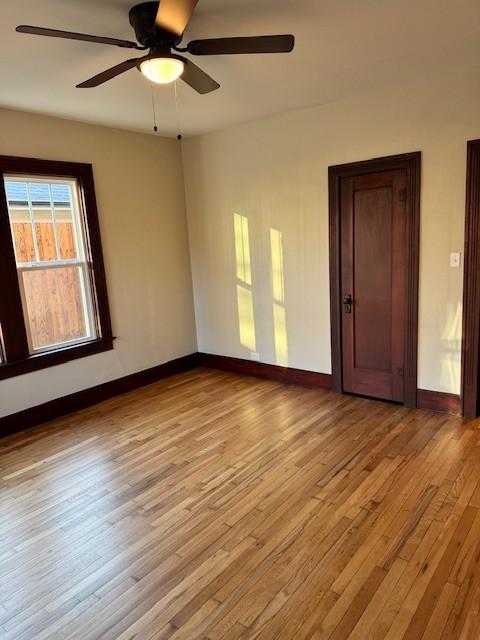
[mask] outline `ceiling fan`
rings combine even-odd
[[[95,87],[135,67],[141,71],[149,80],[156,83],[165,84],[180,78],[200,94],[206,94],[219,88],[219,84],[190,60],[178,53],[186,53],[197,56],[210,55],[292,52],[295,40],[293,35],[281,35],[204,39],[191,41],[184,47],[179,46],[182,40],[183,34],[192,16],[198,0],[160,0],[160,2],[144,2],[133,7],[129,13],[129,21],[135,32],[137,42],[25,25],[21,25],[16,28],[16,32],[38,35],[84,41],[116,46],[127,49],[148,50],[148,54],[138,58],[131,58],[106,70],[79,84],[77,88],[88,88]]]

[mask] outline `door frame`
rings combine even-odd
[[[461,396],[464,417],[473,418],[479,416],[480,402],[480,395],[479,391],[480,377],[480,279],[478,275],[480,271],[480,140],[472,140],[467,143],[466,211],[465,216],[464,267],[463,307],[461,378]]]
[[[332,390],[343,393],[342,330],[341,270],[340,251],[340,179],[371,173],[401,169],[406,170],[407,180],[406,209],[407,213],[406,230],[407,245],[406,266],[406,308],[404,321],[405,337],[405,356],[404,377],[405,381],[404,406],[413,408],[417,407],[417,362],[418,340],[418,296],[419,262],[420,204],[421,169],[421,151],[340,165],[330,166],[328,170],[329,188],[329,256],[330,278],[330,304],[332,371]]]

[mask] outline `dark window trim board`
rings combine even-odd
[[[4,417],[0,417],[0,438],[70,414],[121,394],[126,393],[168,377],[200,367],[211,368],[243,375],[257,377],[287,384],[294,384],[306,387],[332,390],[332,376],[328,374],[284,367],[236,358],[203,353],[193,353],[166,363],[90,388],[86,389]],[[452,394],[422,390],[418,390],[418,408],[428,409],[450,413],[459,413],[461,408],[460,397]]]
[[[72,346],[49,351],[36,355],[32,355],[22,360],[4,363],[0,363],[0,381],[6,379],[22,375],[68,362],[77,359],[93,355],[113,349],[113,345],[114,337],[109,338],[101,338]]]
[[[405,388],[404,406],[411,408],[417,407],[417,354],[418,332],[418,291],[419,257],[420,193],[421,171],[421,152],[410,153],[363,161],[329,167],[329,234],[331,335],[333,389],[339,393],[343,391],[341,328],[341,318],[342,310],[340,272],[340,179],[358,175],[400,169],[405,169],[407,173],[407,298],[405,320],[405,361],[404,372]]]

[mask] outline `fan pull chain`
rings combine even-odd
[[[156,108],[154,90],[153,84],[151,84],[152,105],[153,118],[153,122],[154,124],[153,129],[155,133],[158,131],[156,116]]]
[[[179,101],[177,87],[177,81],[176,81],[172,84],[174,84],[175,106],[176,112],[176,124],[178,133],[177,138],[180,142],[182,139],[182,134],[180,133],[181,129],[180,115],[179,108]]]

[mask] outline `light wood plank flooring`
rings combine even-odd
[[[0,634],[2,640],[87,639],[115,640],[270,639],[395,640],[406,639],[443,640],[480,639],[480,423],[427,411],[410,411],[398,406],[202,369],[198,369],[106,402],[72,416],[0,441]]]

